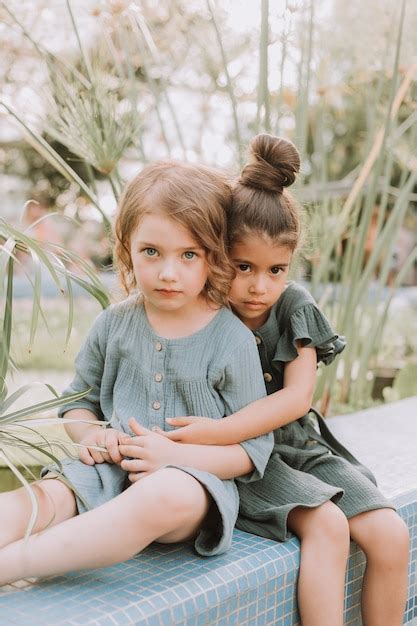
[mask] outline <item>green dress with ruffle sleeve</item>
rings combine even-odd
[[[239,485],[240,506],[237,527],[242,530],[268,538],[282,541],[292,536],[286,524],[289,513],[297,506],[316,507],[328,501],[334,501],[349,518],[365,511],[383,508],[395,508],[377,488],[375,479],[369,469],[365,467],[345,448],[334,437],[319,414],[313,410],[308,414],[274,431],[274,448],[262,479],[255,482]],[[268,395],[282,389],[285,364],[297,358],[297,341],[316,349],[318,361],[329,365],[345,347],[345,339],[336,334],[310,294],[302,286],[290,281],[284,292],[272,308],[267,321],[254,332],[262,364]]]

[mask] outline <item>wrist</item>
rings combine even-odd
[[[184,444],[181,445],[179,442],[169,442],[172,444],[168,462],[170,464],[179,465],[184,464],[183,452],[184,452],[183,448]]]
[[[98,433],[98,430],[100,426],[100,425],[99,421],[96,426],[96,424],[89,424],[77,425],[79,429],[77,433],[75,431],[73,439],[76,440],[78,439],[78,442],[80,442],[93,433]]]

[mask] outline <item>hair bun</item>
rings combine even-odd
[[[293,184],[296,176],[300,169],[300,157],[297,149],[291,141],[285,139],[267,134],[259,134],[252,139],[250,143],[250,151],[251,161],[243,168],[239,182],[247,187],[251,187],[265,191],[278,193],[282,193],[284,188]]]

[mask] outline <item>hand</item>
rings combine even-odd
[[[82,462],[88,465],[92,465],[105,462],[118,464],[122,461],[122,457],[119,451],[119,445],[120,437],[125,436],[122,432],[112,428],[104,428],[98,425],[93,425],[88,428],[85,434],[79,442],[80,446],[79,451],[79,457]],[[100,447],[100,450],[95,449]]]
[[[128,425],[135,434],[135,437],[123,436],[119,445],[119,451],[123,456],[132,457],[131,459],[122,459],[121,468],[129,472],[128,478],[131,482],[135,482],[141,479],[165,465],[178,463],[178,459],[176,458],[177,444],[164,438],[160,429],[157,432],[146,429],[131,418]]]
[[[222,445],[221,436],[221,420],[197,416],[188,416],[186,417],[167,418],[166,421],[168,424],[179,428],[174,431],[158,431],[164,436],[172,441],[195,444],[206,445]]]

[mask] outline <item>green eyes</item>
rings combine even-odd
[[[142,250],[143,254],[148,257],[155,257],[159,256],[159,252],[154,248],[148,247]],[[183,258],[187,260],[191,260],[193,259],[197,256],[195,252],[191,251],[185,251],[182,255]]]

